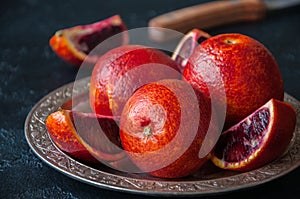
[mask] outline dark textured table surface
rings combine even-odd
[[[27,0],[13,0],[1,3],[0,10],[0,128],[0,198],[144,198],[144,196],[125,193],[97,188],[70,178],[52,168],[39,159],[29,147],[26,141],[23,128],[26,116],[36,102],[51,91],[74,80],[77,73],[77,69],[65,63],[53,53],[48,44],[49,39],[56,30],[74,25],[90,23],[119,13],[127,25],[129,29],[147,26],[148,20],[157,15],[169,11],[206,1],[196,0],[156,0],[146,1],[130,0],[126,1],[108,0],[63,1],[55,0],[49,1]],[[263,20],[256,22],[231,25],[206,30],[213,35],[228,32],[236,32],[246,34],[257,39],[267,46],[276,58],[279,64],[285,84],[285,91],[300,100],[300,28],[299,24],[300,18],[300,6],[272,13]],[[277,179],[254,188],[236,191],[222,195],[212,196],[214,198],[270,198],[274,197],[299,198],[300,192],[299,185],[300,167],[286,175]]]

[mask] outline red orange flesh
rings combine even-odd
[[[258,168],[280,157],[284,152],[292,139],[296,121],[296,113],[292,106],[284,102],[272,99],[270,101],[246,118],[223,133],[220,138],[216,146],[212,160],[220,168],[232,170],[247,171]]]
[[[183,72],[189,58],[192,54],[197,46],[202,42],[212,36],[201,30],[197,29],[193,29],[187,33],[180,41],[175,49],[174,54],[173,52],[172,58],[178,65],[181,72]]]
[[[95,47],[106,39],[110,37],[119,33],[123,32],[121,36],[110,45],[112,46],[107,46],[107,49],[101,49],[102,53],[109,50],[113,48],[128,43],[128,36],[126,32],[127,28],[119,15],[116,15],[92,24],[84,25],[80,25],[69,28],[63,29],[56,32],[50,39],[49,44],[55,53],[65,61],[73,65],[78,66],[85,60],[88,63],[94,64],[100,56],[102,54],[89,54]]]
[[[113,164],[118,164],[118,161],[123,159],[126,154],[122,150],[119,138],[119,130],[117,122],[118,122],[119,118],[110,116],[103,116],[92,113],[86,113],[69,110],[59,110],[49,115],[46,120],[46,127],[52,140],[63,152],[78,160],[85,162],[116,162]]]

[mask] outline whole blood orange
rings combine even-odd
[[[223,133],[216,145],[212,159],[213,163],[220,168],[232,170],[247,171],[258,168],[274,160],[282,155],[287,148],[293,136],[296,120],[296,114],[294,109],[289,104],[273,99],[272,99],[246,118]]]
[[[97,22],[92,24],[84,25],[80,25],[69,28],[63,29],[56,32],[50,39],[49,43],[54,52],[60,57],[67,62],[74,65],[79,66],[84,60],[88,63],[94,64],[97,60],[101,54],[115,47],[125,44],[127,44],[128,40],[127,29],[119,14],[111,17]],[[117,37],[111,42],[109,46],[105,46],[105,49],[102,49],[95,53],[91,54],[90,53],[96,46],[108,38],[122,32],[121,37]]]
[[[269,50],[262,44],[253,38],[240,34],[221,34],[212,37],[206,40],[199,45],[191,56],[185,68],[183,75],[186,81],[193,85],[208,96],[217,99],[218,104],[227,107],[225,123],[225,129],[235,124],[264,104],[272,98],[283,100],[284,90],[282,77],[277,62]]]
[[[124,105],[133,92],[142,85],[162,79],[171,78],[180,78],[179,70],[176,63],[166,54],[159,50],[144,46],[138,45],[124,45],[108,52],[99,58],[92,72],[90,84],[90,105],[93,111],[98,114],[107,115],[115,115],[120,116]]]
[[[181,80],[169,79],[147,84],[138,89],[128,100],[122,112],[120,123],[120,136],[122,145],[134,163],[143,171],[157,177],[166,178],[175,178],[187,176],[199,169],[209,158],[210,153],[215,143],[219,136],[215,125],[215,121],[211,121],[211,106],[208,98],[197,92],[187,83]]]

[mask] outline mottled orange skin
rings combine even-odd
[[[264,104],[272,98],[283,100],[284,91],[283,82],[278,65],[270,51],[259,42],[247,36],[240,34],[221,34],[210,38],[200,44],[191,56],[183,74],[185,80],[193,85],[208,96],[214,96],[222,106],[226,106],[227,110],[225,124],[225,129],[235,124]],[[226,97],[220,96],[222,88],[225,88]],[[208,84],[213,88],[208,92]]]
[[[80,44],[78,43],[80,38],[88,35],[95,31],[99,32],[103,31],[103,34],[107,34],[108,30],[115,26],[115,27],[119,27],[120,32],[127,30],[126,26],[122,20],[119,15],[116,15],[111,17],[95,23],[86,25],[80,25],[65,29],[59,30],[50,38],[49,45],[57,55],[65,61],[75,66],[80,66],[83,61],[90,64],[95,64],[99,56],[89,56],[79,48]],[[124,34],[124,40],[118,45],[122,45],[128,43],[128,39],[126,34]],[[113,36],[117,32],[110,32],[112,33],[104,36]],[[100,39],[105,39],[104,37]]]
[[[202,167],[203,164],[208,160],[212,146],[207,150],[207,154],[203,157],[199,158],[198,153],[203,144],[204,137],[206,136],[211,114],[210,104],[209,99],[199,93],[191,92],[189,85],[183,81],[177,80],[162,80],[157,82],[148,84],[138,89],[129,99],[125,106],[121,116],[120,125],[120,136],[123,147],[128,153],[133,162],[143,171],[148,173],[153,176],[164,178],[175,178],[184,177],[190,175]],[[218,139],[217,133],[207,142]],[[192,102],[193,94],[199,103]],[[200,112],[200,117],[196,117],[199,110]]]
[[[85,162],[98,162],[79,141],[76,136],[75,133],[76,132],[69,116],[64,110],[60,110],[53,113],[48,116],[46,120],[46,127],[48,131],[51,138],[58,147],[64,152],[72,157]]]
[[[270,109],[270,119],[267,132],[263,139],[261,146],[250,156],[240,160],[239,162],[227,162],[222,158],[217,155],[213,154],[211,159],[215,165],[223,169],[233,170],[240,171],[249,171],[260,167],[277,159],[284,153],[288,146],[292,138],[295,129],[296,121],[296,113],[294,109],[290,104],[273,99],[272,99],[267,103],[263,107]],[[220,140],[225,136],[225,134],[236,130],[240,124],[240,122],[226,131],[221,135]],[[230,142],[226,146],[231,146]],[[216,147],[219,147],[218,143]]]
[[[125,45],[120,47],[119,47],[112,50],[100,57],[95,66],[92,73],[90,85],[90,106],[95,113],[105,115],[121,115],[123,107],[127,100],[135,90],[144,84],[162,79],[171,78],[180,78],[180,74],[176,64],[169,56],[158,50],[140,45]]]

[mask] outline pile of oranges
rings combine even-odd
[[[284,87],[278,64],[272,54],[263,44],[248,36],[240,34],[223,34],[212,36],[199,30],[192,30],[181,40],[172,57],[159,50],[140,45],[128,45],[126,38],[119,42],[119,47],[114,47],[96,58],[88,54],[96,44],[88,37],[97,34],[106,33],[98,42],[109,35],[102,29],[111,30],[111,35],[125,31],[126,27],[118,16],[104,20],[93,25],[79,26],[61,31],[51,39],[50,44],[55,52],[65,60],[78,65],[85,59],[94,65],[88,93],[88,100],[91,111],[87,113],[70,110],[60,110],[49,115],[46,121],[46,126],[52,139],[62,151],[83,162],[101,162],[123,171],[130,167],[130,173],[138,170],[160,178],[178,178],[188,176],[201,169],[206,162],[210,160],[217,166],[224,169],[247,171],[263,166],[283,154],[292,138],[296,122],[296,114],[294,108],[284,101]],[[206,39],[199,44],[197,42],[203,35]]]

